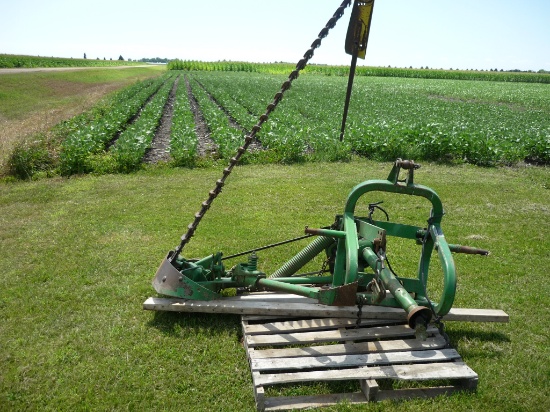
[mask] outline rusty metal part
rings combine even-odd
[[[449,244],[449,248],[452,252],[456,253],[471,254],[477,254],[485,256],[489,255],[490,252],[488,250],[467,246],[451,244]]]
[[[415,170],[421,168],[420,164],[415,163],[413,160],[405,160],[397,159],[395,163],[396,166],[401,168],[405,170]]]
[[[261,115],[257,123],[245,138],[245,142],[237,151],[234,157],[231,158],[228,166],[224,169],[222,177],[218,179],[214,188],[209,192],[209,196],[202,204],[201,208],[195,215],[193,222],[188,225],[188,230],[181,238],[181,243],[175,250],[170,261],[177,259],[177,258],[196,230],[200,222],[216,197],[217,197],[234,167],[247,150],[264,123],[268,120],[269,116],[275,109],[281,100],[285,92],[291,87],[292,81],[298,78],[300,71],[304,69],[309,61],[314,56],[314,50],[320,47],[322,41],[343,15],[346,8],[351,4],[351,0],[344,0],[319,34],[317,38],[306,52],[301,60],[297,63],[295,68],[290,74],[287,80],[283,83],[279,92],[275,94],[273,102],[268,105],[264,114]]]
[[[319,302],[327,305],[336,306],[351,306],[355,305],[357,300],[357,296],[358,282],[351,283],[336,287],[332,287],[328,289],[322,290],[319,293]]]

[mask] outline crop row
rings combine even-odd
[[[156,130],[162,117],[168,96],[173,86],[175,80],[173,77],[170,81],[166,81],[148,103],[141,111],[139,116],[136,121],[131,124],[121,133],[111,151],[113,155],[118,170],[122,172],[130,172],[139,168],[146,152],[150,147]]]
[[[519,162],[550,164],[550,93],[546,84],[509,83],[372,77],[360,77],[356,79],[343,142],[339,138],[347,81],[344,77],[308,75],[298,78],[256,135],[263,150],[246,157],[255,161],[284,163],[317,160],[339,161],[349,159],[352,153],[376,160],[393,161],[397,157],[457,163],[464,162],[480,165],[515,164]],[[51,150],[27,151],[20,156],[22,167],[18,175],[29,178],[32,169],[56,168],[63,174],[109,171],[127,172],[138,168],[158,126],[167,98],[176,76],[180,76],[172,119],[170,151],[174,165],[193,166],[199,156],[199,139],[210,138],[215,144],[220,158],[231,158],[243,142],[245,134],[254,126],[285,80],[287,76],[236,72],[171,72],[156,79],[138,83],[120,92],[89,113],[77,117],[56,127],[62,145]],[[202,119],[206,123],[199,128],[207,131],[207,136],[197,136],[195,119]],[[30,168],[28,158],[38,166]],[[55,154],[59,152],[59,163],[55,163]],[[200,111],[194,114],[192,106]]]
[[[180,80],[178,86],[172,119],[170,142],[170,154],[176,166],[192,166],[195,162],[197,155],[198,138],[195,129],[195,123],[194,116],[188,94],[185,76],[180,76]]]
[[[356,70],[356,76],[394,77],[432,79],[465,80],[509,82],[550,83],[550,75],[548,71],[540,70],[539,72],[497,71],[458,70],[399,68],[359,66]],[[168,70],[240,72],[268,74],[289,74],[295,67],[292,63],[256,63],[223,61],[213,62],[172,60],[168,65]],[[349,66],[338,66],[309,64],[302,73],[330,76],[349,76]]]
[[[547,85],[373,77],[356,79],[344,142],[338,140],[346,83],[344,78],[317,76],[303,76],[296,81],[259,135],[264,147],[279,152],[278,159],[298,160],[304,156],[332,160],[344,159],[351,151],[370,158],[388,160],[403,157],[441,161],[463,161],[479,165],[510,164],[522,161],[550,164],[550,99]],[[256,116],[262,113],[285,78],[251,73],[192,72],[191,76],[199,80],[214,98],[243,125],[249,124],[249,118],[238,113],[248,112]],[[242,106],[238,111],[234,104]]]
[[[191,86],[192,92],[199,105],[202,115],[208,126],[209,132],[209,136],[217,146],[219,156],[223,158],[230,158],[242,143],[244,136],[243,130],[233,127],[230,123],[230,119],[228,116],[209,95],[207,91],[196,81],[192,81]]]
[[[143,107],[149,98],[154,95],[172,74],[167,74],[155,79],[138,83],[118,93],[92,119],[83,119],[82,123],[77,125],[62,143],[60,159],[60,165],[61,173],[66,175],[89,172],[94,169],[93,163],[95,156],[106,150],[109,144],[128,126],[131,119],[138,115],[139,110]]]
[[[89,59],[77,59],[67,58],[47,57],[0,54],[0,68],[21,68],[66,67],[97,67],[137,65],[142,63],[134,62],[130,62],[122,60],[111,60]]]

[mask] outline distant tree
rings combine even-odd
[[[122,55],[119,55],[118,61],[119,60],[120,61],[124,61],[124,59]]]
[[[85,52],[83,58],[86,59],[87,59],[87,56]]]

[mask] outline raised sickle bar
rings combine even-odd
[[[330,29],[334,28],[337,22],[343,15],[346,8],[351,4],[351,0],[344,0],[326,24],[310,47],[305,53],[303,57],[297,64],[295,69],[290,74],[287,80],[283,83],[279,92],[277,92],[272,103],[267,106],[265,113],[260,116],[256,125],[252,127],[251,131],[245,138],[244,144],[238,149],[236,154],[230,161],[228,166],[224,169],[222,178],[216,182],[216,187],[209,192],[209,196],[202,204],[200,211],[196,213],[194,221],[188,225],[188,230],[182,237],[179,245],[174,251],[169,260],[176,260],[186,244],[190,241],[203,217],[209,209],[214,200],[221,192],[222,188],[234,167],[247,150],[261,128],[282,99],[285,92],[290,88],[292,83],[299,75],[300,71],[304,69],[314,54],[315,49],[319,48],[322,40],[328,35]]]

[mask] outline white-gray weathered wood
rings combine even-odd
[[[188,300],[173,298],[164,298],[150,297],[144,303],[142,307],[146,310],[183,312],[218,313],[245,315],[266,315],[289,316],[318,317],[327,317],[331,318],[340,317],[357,318],[357,306],[329,306],[316,303],[294,303],[270,301],[247,301],[238,296],[216,300],[206,301]],[[406,319],[406,314],[403,309],[364,305],[362,309],[362,317],[366,319],[393,319],[402,320]]]
[[[333,406],[344,401],[351,404],[360,404],[366,402],[366,398],[362,393],[358,392],[359,393],[351,393],[329,394],[305,396],[277,397],[270,397],[265,399],[265,411],[285,411],[298,409],[315,408]]]
[[[249,351],[250,359],[256,359],[286,357],[315,356],[327,356],[351,354],[356,354],[372,352],[385,352],[411,350],[433,350],[443,348],[446,344],[445,339],[438,334],[436,336],[427,338],[427,340],[423,341],[415,338],[402,340],[403,339],[388,340],[365,342],[358,342],[347,344],[339,344],[293,348],[260,349],[262,347],[257,347]]]
[[[341,318],[357,318],[357,306],[328,306],[316,303],[310,303],[311,299],[303,304],[300,299],[279,301],[276,294],[271,294],[268,299],[261,299],[260,295],[255,295],[253,299],[243,296],[229,297],[218,300],[206,301],[187,300],[175,298],[166,298],[150,297],[143,304],[144,310],[187,312],[216,313],[247,315],[260,315],[316,317]],[[478,309],[452,308],[450,312],[442,319],[448,321],[489,322],[509,322],[509,317],[504,311],[493,309]],[[406,314],[403,309],[366,305],[362,307],[362,319],[385,319],[406,320]]]
[[[379,365],[414,363],[427,363],[443,361],[449,361],[461,358],[455,349],[442,349],[440,350],[432,350],[410,351],[378,353],[374,353],[350,355],[322,356],[311,356],[296,358],[291,358],[253,359],[251,362],[251,370],[260,372],[273,371],[315,369],[344,368],[360,366]]]
[[[350,369],[342,369],[287,373],[262,374],[256,379],[254,383],[261,386],[288,383],[308,381],[327,381],[344,380],[367,379],[383,379],[387,378],[403,380],[410,380],[455,379],[473,379],[477,378],[477,374],[466,365],[460,362],[447,362],[441,363],[437,363],[415,364],[411,365],[367,366]]]
[[[408,325],[395,325],[393,326],[380,326],[368,328],[350,329],[342,329],[313,332],[291,333],[272,335],[256,335],[246,336],[247,344],[250,347],[263,346],[270,345],[274,346],[326,342],[342,342],[346,341],[367,339],[392,338],[409,337],[414,335],[415,331],[409,328]],[[429,326],[427,332],[432,335],[437,329],[433,327]]]
[[[348,318],[319,318],[317,319],[293,320],[281,322],[273,322],[253,324],[248,324],[246,327],[246,332],[248,335],[261,334],[271,334],[284,333],[290,331],[296,332],[301,331],[305,331],[325,329],[336,329],[340,327],[356,326],[356,319]],[[360,326],[369,326],[387,324],[389,320],[363,320]]]
[[[377,396],[379,392],[379,386],[376,380],[370,379],[361,379],[360,382],[361,389],[367,400],[367,401],[372,402],[377,400]]]

